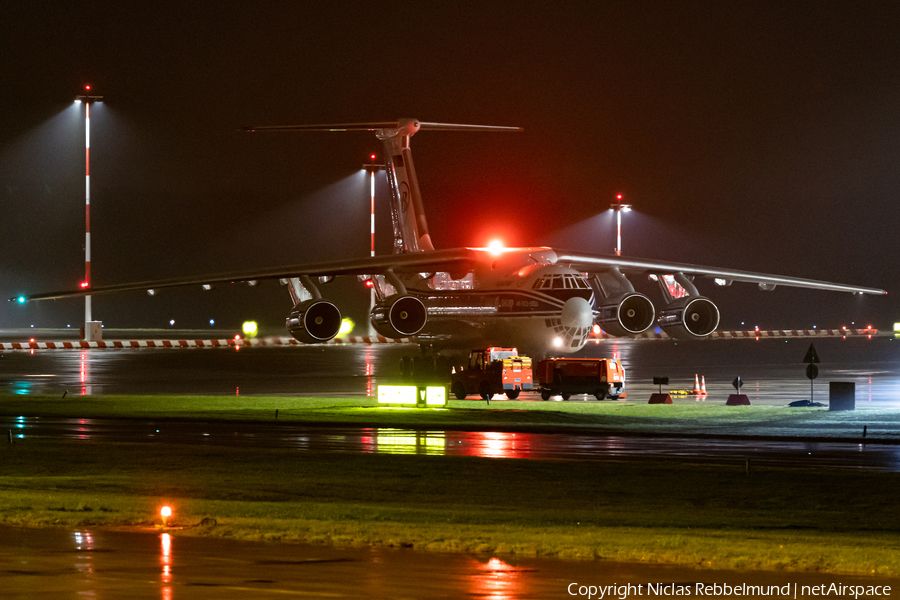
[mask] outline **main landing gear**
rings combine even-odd
[[[449,359],[436,354],[428,354],[414,357],[408,356],[402,357],[400,361],[400,368],[401,376],[404,381],[433,381],[445,384],[449,381],[451,370],[451,363]]]

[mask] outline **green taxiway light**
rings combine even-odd
[[[23,304],[26,302],[26,298],[24,296],[20,296],[16,299],[19,304]]]

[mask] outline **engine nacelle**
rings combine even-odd
[[[656,313],[652,301],[641,293],[631,292],[608,298],[598,299],[596,323],[606,332],[614,336],[622,336],[642,333],[653,325]]]
[[[340,310],[331,302],[321,299],[312,299],[296,304],[286,321],[286,327],[294,338],[303,343],[316,343],[327,342],[336,336],[340,329],[342,318]]]
[[[712,301],[704,297],[686,297],[670,302],[660,313],[659,325],[668,335],[677,339],[690,339],[707,336],[717,329],[720,318],[719,310]]]
[[[409,295],[395,295],[386,298],[375,305],[370,315],[372,324],[375,330],[382,335],[389,338],[400,338],[413,336],[421,331],[427,321],[427,311],[425,305],[419,298]]]

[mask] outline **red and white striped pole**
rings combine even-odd
[[[621,238],[621,212],[630,212],[633,207],[629,204],[625,204],[621,203],[623,198],[622,194],[617,194],[616,197],[617,203],[611,205],[611,209],[615,211],[616,215],[617,227],[615,254],[617,256],[621,256],[622,245]]]
[[[90,102],[85,102],[85,146],[86,152],[85,156],[86,166],[86,190],[85,203],[86,207],[85,256],[85,278],[82,284],[83,287],[90,289],[90,188],[89,161],[90,139],[90,118],[89,114]],[[86,335],[89,324],[92,320],[91,305],[91,296],[89,294],[85,296],[85,319]]]
[[[370,219],[371,247],[370,256],[375,257],[375,169],[373,168],[371,172],[370,185],[370,198],[371,202]],[[374,154],[373,159],[374,161]]]
[[[85,162],[86,166],[85,191],[85,205],[86,209],[85,216],[85,277],[80,287],[90,289],[91,282],[90,269],[91,258],[90,247],[90,161],[90,104],[95,101],[102,100],[102,96],[88,95],[91,90],[91,85],[85,85],[85,95],[76,96],[76,102],[84,102],[85,106]],[[91,297],[88,293],[85,297],[85,313],[84,338],[88,341],[93,341],[91,331],[92,314],[91,305]]]

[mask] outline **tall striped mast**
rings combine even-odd
[[[80,287],[89,289],[91,284],[90,268],[91,256],[90,251],[91,247],[90,230],[90,139],[90,103],[102,100],[102,96],[90,95],[91,86],[86,84],[84,88],[85,94],[76,96],[76,103],[84,102],[85,106],[85,163],[86,167],[85,188],[85,205],[86,209],[85,216],[85,277]],[[92,320],[91,297],[89,293],[85,297],[85,339],[91,342],[90,325]]]
[[[371,162],[363,165],[365,169],[370,171],[370,256],[375,257],[375,176],[377,171],[385,169],[385,165],[375,163],[376,157],[375,153],[370,155]],[[369,315],[375,307],[376,292],[373,285],[370,290],[370,298]],[[369,323],[370,334],[374,333]]]

